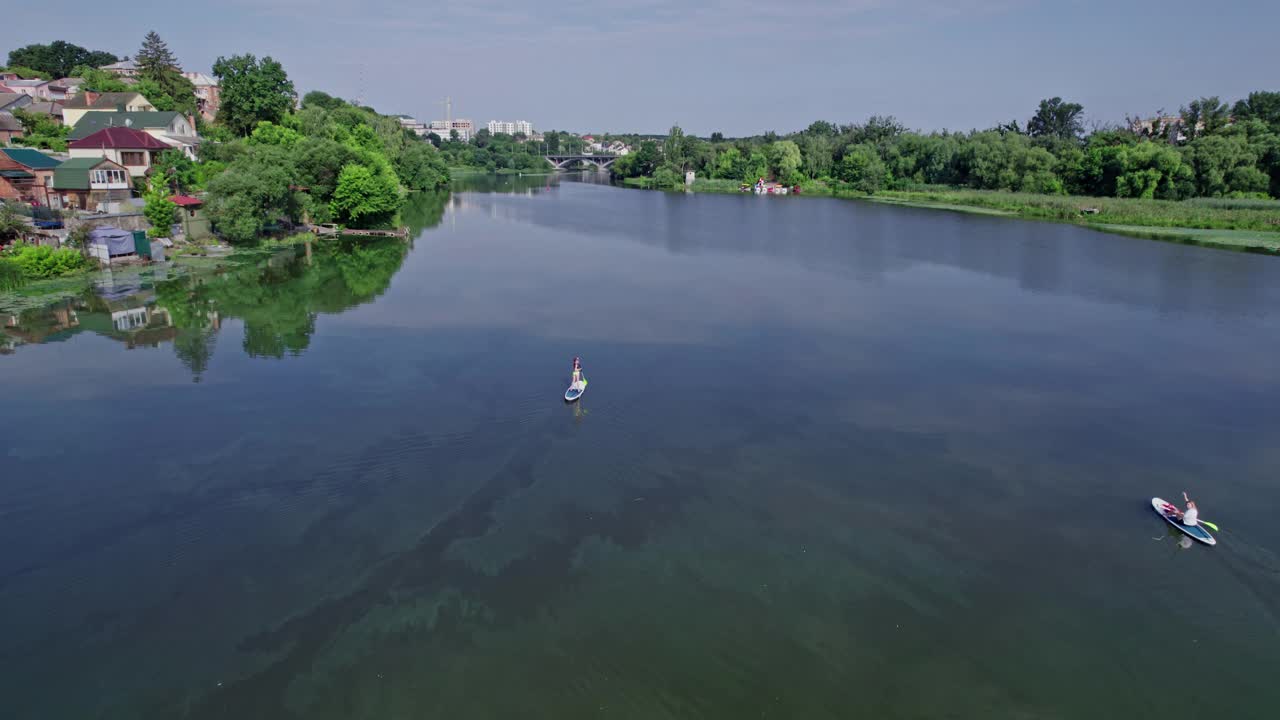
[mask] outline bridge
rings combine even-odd
[[[550,154],[543,156],[558,170],[562,170],[572,163],[580,161],[593,165],[601,170],[608,169],[619,156],[610,154]]]

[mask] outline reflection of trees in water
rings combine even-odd
[[[435,227],[440,224],[449,198],[449,191],[439,191],[412,194],[400,211],[401,224],[409,227],[411,237],[415,237],[424,230]]]
[[[211,327],[203,328],[189,328],[180,330],[174,340],[174,350],[175,354],[183,364],[192,374],[192,382],[200,382],[204,373],[207,369],[216,344],[216,331]]]
[[[338,313],[371,300],[384,292],[407,255],[407,245],[398,239],[374,241],[336,241],[316,244],[309,262],[301,250],[282,252],[264,263],[236,268],[213,275],[190,276],[157,284],[157,303],[167,308],[179,332],[175,342],[175,353],[192,372],[196,381],[207,368],[215,346],[214,335],[225,318],[240,318],[245,326],[242,347],[249,356],[282,358],[287,354],[299,354],[308,347],[319,313]]]

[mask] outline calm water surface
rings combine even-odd
[[[5,313],[0,368],[0,695],[4,718],[1037,718],[1205,716],[1271,718],[1280,699],[1280,409],[1280,261],[1100,234],[1080,228],[823,199],[668,195],[536,177],[417,203],[414,242],[322,247],[197,274],[124,275],[48,306]],[[1151,495],[1178,497],[1188,489],[1222,530],[1218,547],[1182,549],[1147,505]],[[582,355],[591,386],[578,405],[562,403],[571,356]]]

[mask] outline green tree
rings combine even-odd
[[[787,183],[796,183],[803,179],[798,172],[802,164],[802,154],[796,143],[789,140],[782,140],[769,145],[767,152],[771,169],[775,179]]]
[[[343,221],[355,224],[369,224],[387,219],[399,208],[401,200],[395,178],[384,173],[375,171],[361,164],[350,164],[342,169],[334,195],[330,204],[334,215]]]
[[[8,242],[20,237],[29,227],[21,215],[8,203],[0,201],[0,241]]]
[[[401,182],[407,189],[415,191],[425,191],[437,189],[448,184],[450,177],[448,168],[439,154],[428,142],[413,142],[398,157],[395,163],[396,172]],[[523,169],[532,169],[546,164],[544,160],[524,154],[522,158],[527,158],[531,162]]]
[[[745,159],[737,148],[730,146],[718,154],[715,161],[713,176],[719,178],[742,180],[745,168]]]
[[[325,110],[334,110],[346,104],[344,100],[332,96],[326,93],[319,91],[310,91],[303,97],[302,104],[302,108],[319,108]]]
[[[93,91],[101,93],[112,92],[126,92],[134,89],[118,77],[110,72],[85,65],[79,65],[73,69],[72,76],[80,78],[84,80],[80,87],[80,91]]]
[[[160,154],[153,164],[151,173],[153,180],[158,180],[175,194],[189,192],[200,187],[202,179],[200,171],[195,162],[179,149],[165,151]]]
[[[148,231],[148,237],[170,237],[172,225],[177,221],[177,205],[169,199],[168,194],[162,185],[151,190],[144,195],[145,204],[143,212],[152,226]]]
[[[1064,102],[1059,96],[1042,100],[1036,113],[1027,123],[1027,133],[1033,137],[1043,137],[1069,139],[1078,137],[1083,131],[1083,106],[1077,103]]]
[[[176,58],[158,34],[153,31],[147,33],[135,58],[139,74],[136,90],[145,96],[160,111],[176,111],[186,114],[194,114],[197,107],[192,83],[182,75]]]
[[[1128,146],[1121,146],[1118,158],[1119,173],[1116,178],[1115,195],[1119,197],[1178,199],[1187,193],[1194,178],[1193,169],[1183,162],[1182,154],[1167,144],[1147,141]]]
[[[50,80],[53,79],[49,73],[18,65],[11,65],[2,69],[6,72],[12,73],[25,80],[36,79]]]
[[[683,173],[685,168],[686,160],[684,141],[685,137],[683,130],[676,124],[670,130],[662,148],[662,156],[666,162]]]
[[[298,144],[304,139],[303,135],[289,128],[267,121],[260,121],[247,139],[248,143],[252,145],[273,145],[290,148]]]
[[[873,194],[882,187],[885,176],[885,166],[874,146],[865,142],[847,149],[837,169],[837,177],[842,181],[867,194]]]
[[[866,123],[848,128],[845,134],[849,142],[854,145],[868,143],[877,145],[890,142],[905,131],[905,127],[892,116],[880,116],[876,115],[869,118]]]
[[[743,177],[740,179],[744,182],[754,182],[761,178],[767,177],[769,172],[768,156],[762,150],[753,150],[745,160],[743,166]]]
[[[149,31],[144,38],[141,47],[135,57],[135,61],[138,67],[138,73],[141,78],[158,79],[167,71],[173,71],[177,69],[178,65],[177,59],[160,36],[154,31]]]
[[[12,113],[14,117],[25,128],[23,137],[13,139],[13,143],[30,147],[52,150],[56,152],[67,152],[67,138],[70,128],[56,122],[48,115],[29,112],[23,109],[17,109]]]
[[[216,230],[230,241],[238,243],[252,242],[260,236],[267,225],[288,214],[295,200],[290,187],[296,169],[287,150],[276,146],[250,146],[229,164],[226,171],[209,181],[207,210]]]
[[[113,53],[102,51],[92,51],[77,45],[58,40],[46,45],[36,44],[29,45],[8,52],[8,64],[12,66],[21,66],[33,69],[53,79],[71,76],[77,66],[85,65],[96,68],[116,62],[117,58]]]
[[[1229,119],[1229,107],[1216,96],[1197,98],[1180,109],[1180,115],[1182,119],[1183,128],[1189,142],[1201,136],[1215,133],[1226,125]]]
[[[1191,142],[1186,149],[1186,159],[1194,171],[1195,194],[1200,196],[1219,197],[1236,193],[1247,194],[1268,192],[1270,178],[1256,166],[1258,159],[1243,137],[1236,135],[1204,135]]]
[[[292,109],[295,95],[293,85],[280,63],[268,56],[259,61],[252,53],[228,58],[219,57],[213,67],[213,72],[220,82],[220,106],[217,121],[238,135],[248,136],[260,121],[279,122]]]
[[[1232,113],[1237,122],[1252,119],[1257,119],[1267,124],[1273,133],[1280,133],[1280,92],[1251,92],[1246,99],[1238,101],[1235,105]]]
[[[823,137],[834,137],[838,132],[838,128],[832,123],[825,121],[819,120],[811,123],[803,133],[807,135]]]

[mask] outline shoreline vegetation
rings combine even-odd
[[[1036,194],[947,187],[936,187],[897,191],[887,190],[871,195],[818,182],[801,184],[800,197],[834,197],[910,207],[1068,223],[1122,235],[1227,249],[1265,251],[1280,254],[1280,201],[1244,199],[1195,198],[1183,201]],[[690,189],[696,193],[741,194],[741,184],[736,181],[697,178]],[[629,178],[622,185],[638,188],[647,187],[643,179]]]
[[[675,125],[665,137],[613,135],[638,148],[614,161],[614,181],[626,187],[684,190],[686,173],[695,173],[691,191],[733,193],[758,182],[799,189],[800,194],[862,199],[880,203],[1072,223],[1115,233],[1215,247],[1280,252],[1280,92],[1254,92],[1232,105],[1210,96],[1190,101],[1175,117],[1159,113],[1152,119],[1126,118],[1127,124],[1084,131],[1083,106],[1057,98],[1045,99],[1025,126],[1015,120],[986,130],[911,132],[891,117],[874,116],[862,124],[840,125],[818,120],[800,132],[729,138],[714,132],[707,139],[688,135]]]

